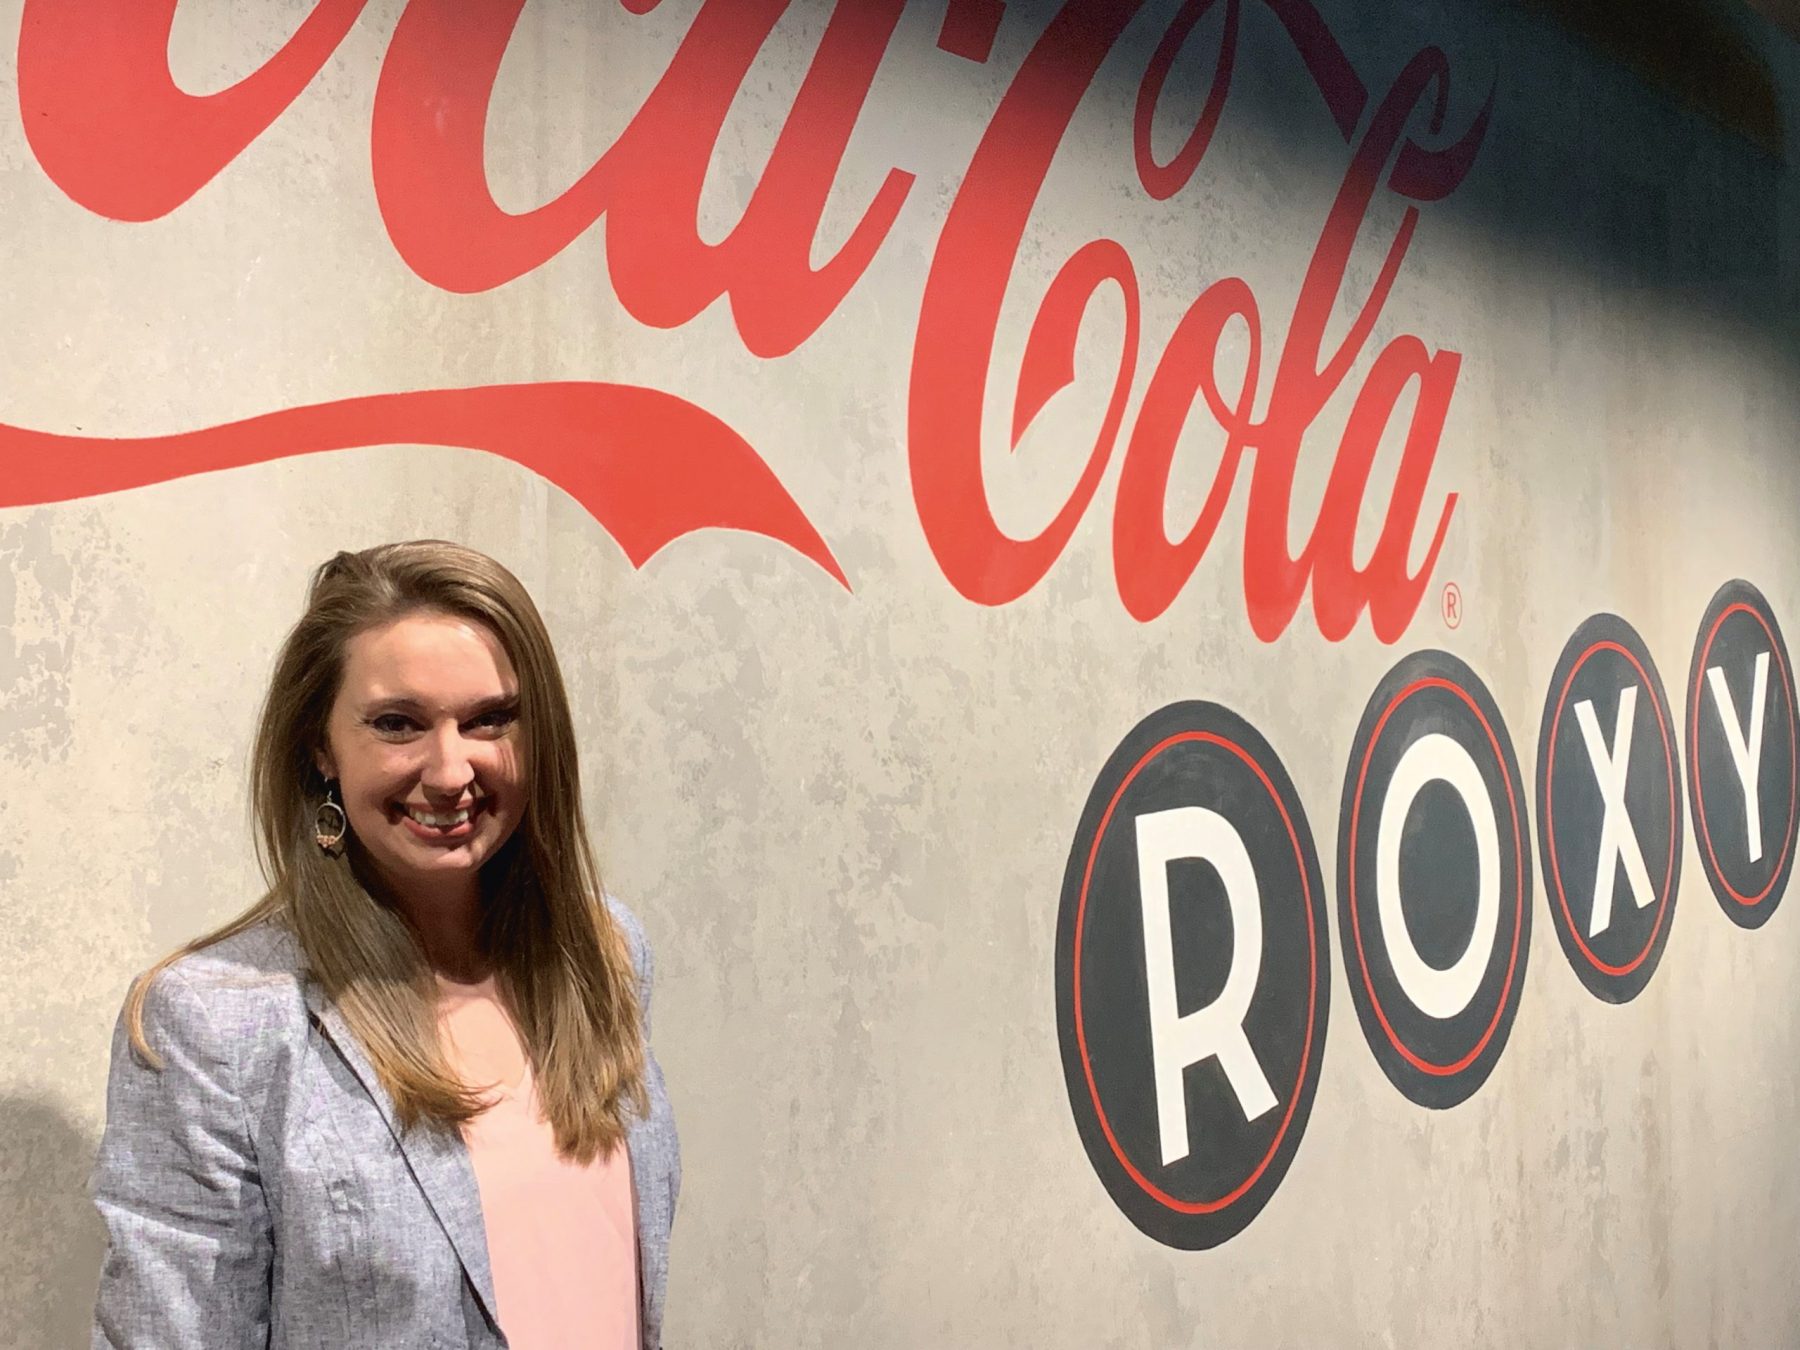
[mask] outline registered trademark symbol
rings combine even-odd
[[[1459,587],[1453,582],[1446,584],[1442,595],[1441,612],[1446,626],[1452,629],[1459,629],[1463,616],[1462,597]]]

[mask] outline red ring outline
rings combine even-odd
[[[1421,1072],[1438,1077],[1451,1077],[1464,1071],[1487,1046],[1509,1001],[1516,966],[1525,907],[1523,890],[1526,875],[1522,858],[1523,837],[1519,826],[1516,796],[1498,740],[1486,717],[1465,689],[1448,679],[1436,676],[1420,678],[1399,692],[1384,709],[1366,746],[1353,801],[1347,879],[1353,933],[1364,985],[1381,1027],[1398,1053]],[[1473,712],[1487,736],[1506,785],[1514,837],[1516,889],[1514,933],[1505,982],[1494,1017],[1473,1049],[1453,1064],[1443,1066],[1423,1059],[1402,1043],[1391,1026],[1372,983],[1361,936],[1356,883],[1356,845],[1359,819],[1369,763],[1386,723],[1401,703],[1426,687],[1448,689]]]
[[[1649,956],[1665,918],[1675,879],[1675,845],[1680,806],[1674,756],[1670,743],[1669,723],[1651,680],[1636,656],[1617,642],[1603,639],[1590,645],[1577,659],[1560,691],[1552,723],[1545,774],[1543,822],[1555,893],[1570,936],[1593,967],[1610,976],[1624,976],[1635,970]],[[1562,882],[1557,854],[1553,808],[1554,774],[1557,736],[1569,689],[1580,670],[1590,657],[1600,650],[1612,650],[1623,656],[1635,668],[1656,712],[1663,743],[1668,776],[1671,822],[1665,879],[1653,928],[1643,951],[1625,965],[1614,966],[1602,961],[1585,943],[1573,919]]]
[[[1214,1214],[1233,1206],[1262,1176],[1278,1150],[1297,1109],[1310,1060],[1317,987],[1317,946],[1308,871],[1291,817],[1269,777],[1257,761],[1233,741],[1214,732],[1187,731],[1167,737],[1141,756],[1114,791],[1096,830],[1084,872],[1076,916],[1072,973],[1074,1016],[1079,1053],[1094,1111],[1114,1157],[1144,1192],[1168,1208],[1184,1214]],[[1259,779],[1280,813],[1298,864],[1308,936],[1309,986],[1306,1028],[1301,1065],[1285,1116],[1266,1154],[1251,1174],[1237,1188],[1218,1200],[1193,1202],[1179,1200],[1151,1182],[1126,1155],[1114,1133],[1099,1098],[1088,1054],[1082,1005],[1081,963],[1085,917],[1093,867],[1113,813],[1125,790],[1145,766],[1171,746],[1188,741],[1218,745],[1238,757]]]
[[[1782,875],[1793,839],[1796,807],[1800,807],[1800,747],[1796,743],[1795,712],[1791,696],[1787,665],[1782,648],[1769,624],[1754,606],[1740,600],[1727,607],[1714,623],[1701,649],[1690,690],[1691,721],[1689,758],[1701,834],[1711,875],[1732,900],[1746,907],[1752,907],[1765,900]],[[1736,890],[1726,878],[1714,851],[1707,822],[1697,754],[1701,683],[1706,669],[1706,659],[1724,621],[1735,612],[1749,613],[1764,630],[1780,671],[1782,693],[1788,707],[1790,751],[1790,812],[1781,854],[1768,885],[1755,897],[1746,897]]]

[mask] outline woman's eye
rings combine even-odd
[[[502,729],[510,725],[517,720],[517,709],[503,708],[489,711],[476,719],[475,725],[492,729]]]
[[[399,714],[385,714],[371,719],[370,724],[378,733],[390,735],[401,734],[412,728],[410,720]]]

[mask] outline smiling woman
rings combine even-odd
[[[478,941],[481,911],[480,868],[509,838],[520,819],[524,796],[523,751],[517,735],[520,699],[512,665],[494,632],[477,621],[445,612],[421,611],[358,634],[346,644],[343,676],[314,762],[379,888],[393,897],[417,932],[434,969],[478,978],[485,960]]]
[[[498,562],[453,543],[418,541],[335,555],[314,574],[305,612],[280,651],[258,729],[251,779],[260,857],[270,890],[231,923],[184,946],[134,982],[114,1034],[106,1127],[91,1187],[110,1239],[95,1312],[95,1345],[340,1346],[659,1346],[668,1233],[680,1179],[678,1145],[659,1069],[648,1047],[650,950],[635,917],[601,888],[583,820],[572,718],[549,636],[525,588]]]

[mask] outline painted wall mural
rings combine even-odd
[[[1175,704],[1147,717],[1116,750],[1091,791],[1065,871],[1056,963],[1060,1034],[1069,1098],[1090,1159],[1119,1207],[1146,1233],[1176,1247],[1211,1247],[1237,1234],[1269,1200],[1298,1148],[1317,1088],[1329,1006],[1327,937],[1318,858],[1299,795],[1268,743],[1242,718],[1214,704]],[[1401,659],[1372,693],[1347,759],[1339,820],[1336,914],[1346,977],[1368,1049],[1392,1085],[1419,1107],[1450,1109],[1481,1088],[1505,1050],[1524,986],[1533,912],[1529,797],[1500,706],[1469,665],[1445,651],[1421,650]],[[1566,644],[1543,711],[1536,803],[1552,921],[1572,969],[1595,998],[1620,1004],[1643,992],[1671,935],[1682,830],[1678,742],[1655,664],[1635,631],[1617,615],[1588,618]],[[1796,836],[1795,750],[1788,654],[1766,600],[1751,583],[1732,580],[1712,600],[1696,640],[1691,702],[1694,812],[1707,836],[1706,873],[1732,922],[1759,928],[1782,900]]]
[[[1029,539],[1007,535],[990,513],[983,476],[981,426],[996,325],[1044,178],[1096,74],[1142,4],[1088,0],[1063,6],[1030,49],[980,139],[931,255],[912,355],[907,450],[919,523],[945,576],[967,598],[991,606],[1015,601],[1041,581],[1090,507],[1119,440],[1126,442],[1111,535],[1119,599],[1141,621],[1162,615],[1209,550],[1246,457],[1252,456],[1243,556],[1243,595],[1254,632],[1271,642],[1289,626],[1310,582],[1319,632],[1341,640],[1366,610],[1380,640],[1397,641],[1419,608],[1454,514],[1455,496],[1425,500],[1462,357],[1405,332],[1380,345],[1336,448],[1329,488],[1303,548],[1289,548],[1293,476],[1313,424],[1365,350],[1405,260],[1421,207],[1454,192],[1483,144],[1493,93],[1462,129],[1445,127],[1451,73],[1441,51],[1424,45],[1383,93],[1373,93],[1309,0],[1268,0],[1351,152],[1263,392],[1263,311],[1246,281],[1223,276],[1197,295],[1161,353],[1139,353],[1139,284],[1132,256],[1114,239],[1094,238],[1062,263],[1038,309],[1017,378],[1010,427],[1015,448],[1048,399],[1071,380],[1075,333],[1095,292],[1115,287],[1126,309],[1117,380],[1086,469],[1051,524]],[[616,142],[561,196],[525,214],[501,209],[488,188],[484,132],[494,82],[525,0],[412,0],[387,45],[369,127],[373,185],[390,243],[419,279],[454,293],[488,291],[540,266],[604,218],[609,282],[632,317],[650,328],[678,328],[724,296],[745,351],[772,361],[804,344],[858,283],[892,229],[913,179],[894,168],[839,251],[815,267],[810,256],[822,212],[905,0],[836,7],[742,220],[721,242],[697,237],[696,202],[725,114],[790,0],[716,0],[702,6],[662,78]],[[400,442],[483,449],[526,465],[578,498],[637,564],[697,528],[745,529],[783,542],[849,585],[818,528],[741,434],[676,391],[599,382],[399,392],[269,413],[221,426],[125,441],[0,427],[0,449],[17,465],[0,486],[0,506],[49,502],[306,452]],[[151,222],[177,209],[223,170],[297,97],[356,21],[367,0],[320,0],[276,56],[230,89],[194,97],[170,80],[166,55],[178,0],[29,0],[17,49],[20,116],[39,166],[75,202],[114,221]],[[1188,187],[1227,108],[1244,0],[1227,0],[1210,95],[1180,151],[1160,161],[1151,147],[1151,123],[1172,64],[1215,0],[1189,0],[1171,18],[1139,87],[1131,145],[1144,194],[1164,201]],[[1223,448],[1208,505],[1180,539],[1167,538],[1161,517],[1176,440],[1199,400],[1217,425]],[[1347,334],[1331,343],[1324,333],[1374,194],[1385,189],[1410,202]],[[1402,458],[1375,553],[1359,565],[1352,547],[1379,442],[1405,393],[1417,386]],[[956,0],[944,15],[938,46],[972,62],[986,61],[1005,4]],[[1220,390],[1215,355],[1230,326],[1247,329],[1250,359],[1236,389]],[[1128,434],[1123,412],[1142,364],[1149,386]],[[1408,561],[1421,522],[1431,541],[1418,568]],[[1429,145],[1406,131],[1425,108]],[[655,0],[625,0],[632,14],[656,9]]]
[[[1329,1005],[1329,952],[1325,896],[1318,860],[1299,795],[1273,751],[1249,723],[1217,704],[1183,703],[1160,710],[1135,728],[1112,756],[1089,797],[1066,872],[1057,943],[1058,1020],[1070,1100],[1090,1159],[1119,1207],[1145,1232],[1175,1247],[1209,1248],[1239,1232],[1273,1195],[1300,1144],[1320,1075]]]
[[[322,558],[394,538],[455,537],[502,559],[536,597],[565,668],[601,869],[656,948],[655,1043],[684,1143],[666,1322],[670,1346],[1654,1346],[1798,1344],[1799,953],[1785,896],[1800,843],[1800,707],[1783,627],[1800,603],[1800,180],[1800,47],[1732,0],[1696,0],[1695,71],[1734,33],[1760,99],[1750,129],[1652,82],[1546,4],[1215,0],[0,0],[0,309],[0,1044],[0,1267],[0,1323],[80,1346],[100,1253],[84,1186],[102,1118],[107,1038],[129,976],[256,896],[241,769],[268,661]]]
[[[1781,631],[1767,601],[1751,583],[1736,581],[1724,585],[1709,605],[1696,641],[1689,679],[1688,745],[1690,797],[1706,875],[1718,902],[1732,921],[1746,928],[1759,928],[1774,914],[1792,869],[1796,825],[1800,818],[1800,764],[1797,758],[1794,679]]]
[[[1602,613],[1582,623],[1566,645],[1551,682],[1540,731],[1536,802],[1541,862],[1550,915],[1565,956],[1590,992],[1610,1002],[1626,1002],[1641,992],[1655,971],[1673,924],[1684,835],[1679,734],[1657,667],[1644,641],[1624,619]],[[1612,708],[1611,731],[1600,718]]]

